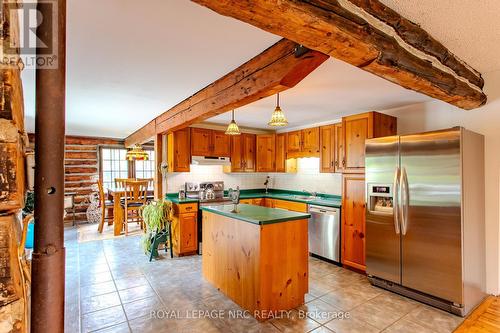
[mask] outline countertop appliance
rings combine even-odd
[[[309,252],[313,254],[340,263],[340,228],[339,209],[336,208],[312,205],[309,205],[309,213],[311,216],[308,221],[309,231]]]
[[[187,182],[185,183],[186,193],[186,198],[197,199],[199,202],[200,206],[208,205],[227,204],[231,203],[230,197],[224,197],[224,181],[214,181],[212,182],[200,182],[202,183]]]
[[[366,271],[372,284],[391,290],[464,317],[483,300],[485,295],[484,154],[484,137],[462,128],[458,128],[419,134],[379,138],[366,140]]]

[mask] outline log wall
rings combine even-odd
[[[20,209],[24,207],[25,195],[25,151],[27,143],[27,138],[24,127],[24,109],[22,85],[20,76],[22,65],[19,61],[19,54],[11,54],[10,61],[5,57],[1,59],[0,68],[0,332],[26,332],[30,330],[27,319],[30,288],[29,283],[25,283],[22,266],[26,265],[25,261],[20,259],[18,252],[18,248],[21,237]],[[0,11],[0,22],[2,38],[0,38],[0,51],[4,51],[6,45],[19,45],[19,24],[18,19],[15,15],[11,15],[10,9],[21,4],[15,1],[2,1]]]
[[[76,220],[77,223],[86,221],[86,211],[89,204],[88,199],[90,193],[95,192],[96,179],[99,177],[99,146],[109,146],[124,147],[123,140],[106,138],[71,136],[66,136],[65,143],[65,196],[75,192]],[[72,224],[73,216],[69,211],[65,219],[65,224]],[[30,148],[34,150],[34,134],[29,134]]]

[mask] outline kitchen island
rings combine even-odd
[[[211,206],[202,207],[203,221],[203,236],[202,269],[204,278],[260,321],[276,316],[280,311],[292,309],[304,303],[304,296],[308,291],[308,222],[309,214],[251,205],[239,204],[237,213],[231,212],[233,205]]]

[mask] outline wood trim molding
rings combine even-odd
[[[165,133],[186,127],[194,123],[198,123],[217,115],[251,103],[260,99],[277,93],[293,87],[328,59],[327,55],[307,49],[289,40],[283,39],[242,65],[165,112],[124,140],[128,146],[138,143],[144,139],[153,137],[152,123],[156,122],[156,134]]]
[[[309,48],[332,56],[404,87],[427,95],[464,109],[474,109],[486,103],[487,98],[482,90],[484,82],[480,74],[458,58],[421,28],[403,17],[377,0],[245,0],[191,0],[218,13],[237,19],[296,42]]]

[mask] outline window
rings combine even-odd
[[[154,178],[155,166],[155,155],[154,151],[150,150],[146,150],[149,156],[149,160],[145,161],[135,161],[135,178]]]
[[[127,150],[123,148],[101,148],[101,154],[102,158],[101,163],[102,179],[104,188],[108,188],[114,186],[114,178],[128,178],[128,161],[125,159]]]

